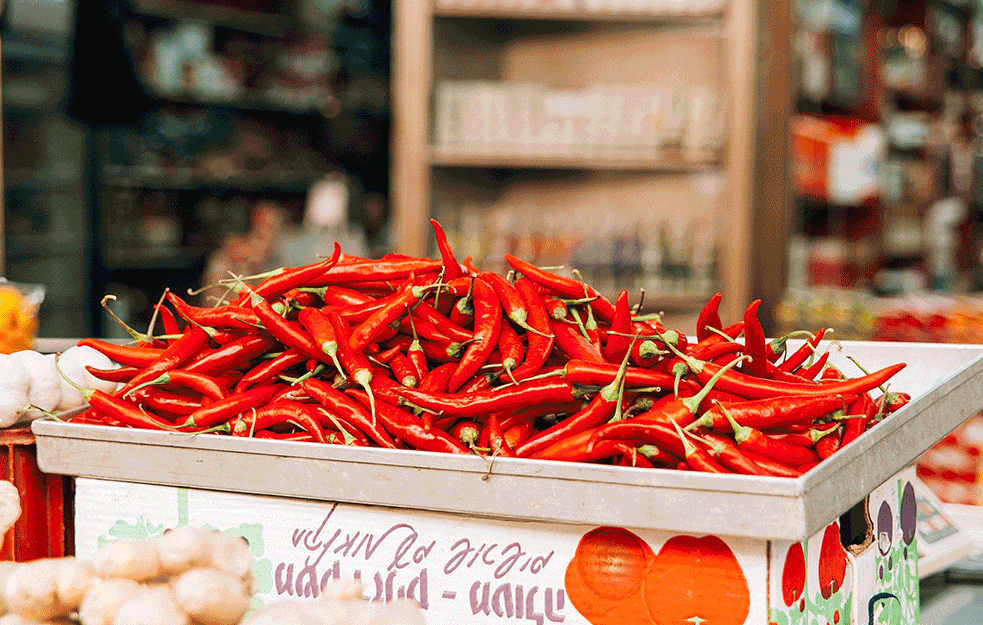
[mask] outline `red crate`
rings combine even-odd
[[[35,439],[28,426],[0,431],[0,479],[11,481],[19,490],[22,513],[17,522],[3,537],[3,542],[0,548],[0,560],[11,560],[20,562],[49,557],[61,557],[74,554],[74,531],[72,497],[73,482],[69,476],[42,474],[37,463]]]

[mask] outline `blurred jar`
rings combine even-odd
[[[45,290],[43,286],[12,283],[0,277],[0,353],[9,354],[14,352],[31,348],[37,332],[38,322],[37,315]]]

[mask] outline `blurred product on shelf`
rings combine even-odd
[[[881,192],[881,176],[887,152],[886,136],[878,125],[853,120],[827,119],[810,116],[797,116],[792,120],[793,180],[797,190],[801,195],[822,201],[844,205],[858,205],[877,198]]]
[[[217,285],[219,281],[227,279],[232,275],[247,276],[257,274],[280,265],[276,252],[277,244],[287,216],[286,211],[274,202],[263,201],[257,203],[250,212],[250,226],[248,231],[240,234],[230,234],[220,248],[209,254],[205,271],[202,277],[202,286]],[[203,303],[208,305],[211,301],[206,291],[202,296]]]
[[[832,326],[838,339],[917,342],[983,344],[983,297],[953,295],[927,291],[912,291],[896,297],[879,297],[859,290],[830,288],[816,288],[786,293],[776,310],[777,334],[781,335],[796,328],[825,323]]]
[[[476,264],[502,274],[510,270],[503,260],[505,254],[513,254],[545,267],[563,266],[576,269],[601,292],[613,296],[624,287],[630,290],[645,289],[647,301],[653,306],[666,305],[670,307],[704,302],[717,290],[716,267],[719,243],[710,217],[689,215],[624,206],[619,210],[607,203],[592,206],[586,203],[556,208],[513,202],[506,198],[501,202],[485,205],[473,202],[462,205],[438,202],[434,214],[444,226],[449,239],[463,257],[471,256]]]
[[[574,11],[582,11],[590,13],[641,15],[707,15],[722,10],[726,0],[536,0],[437,0],[436,4],[437,10],[478,7],[485,9],[509,9],[533,11],[557,10]]]
[[[707,87],[675,88],[638,85],[597,85],[584,89],[556,90],[542,85],[476,81],[440,81],[435,88],[434,136],[436,150],[453,153],[527,156],[660,157],[677,151],[686,162],[714,161],[723,145],[723,108],[717,90]]]
[[[11,282],[0,276],[0,354],[8,354],[22,350],[30,349],[37,332],[38,322],[38,311],[45,294],[45,287],[41,285],[29,285]]]
[[[917,465],[917,475],[942,501],[955,504],[976,505],[983,505],[983,484],[981,472],[983,468],[983,414],[978,414],[971,418],[963,425],[951,433],[921,456]]]

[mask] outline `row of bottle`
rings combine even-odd
[[[543,267],[560,268],[569,275],[574,269],[603,294],[614,296],[623,288],[633,292],[644,287],[648,303],[657,308],[660,297],[672,304],[704,300],[715,291],[717,240],[711,224],[697,217],[678,215],[660,215],[645,211],[617,211],[610,207],[569,206],[557,208],[501,203],[487,204],[467,203],[463,205],[438,204],[434,216],[443,225],[454,248],[462,258],[470,256],[481,269],[505,274],[510,270],[503,257],[509,253]]]
[[[721,11],[726,3],[725,0],[437,0],[437,9],[445,9],[462,7],[471,8],[515,9],[535,11],[551,10],[582,11],[589,13],[654,15],[706,15]]]
[[[582,89],[558,90],[535,84],[476,81],[441,81],[435,91],[434,138],[436,148],[454,152],[527,156],[569,156],[658,158],[667,152],[679,150],[683,158],[695,161],[711,159],[717,155],[723,139],[723,107],[718,93],[714,88],[699,86],[685,88],[639,85],[600,85]]]

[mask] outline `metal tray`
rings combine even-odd
[[[901,361],[909,364],[891,383],[891,388],[912,393],[912,402],[807,474],[795,479],[711,474],[518,459],[498,459],[493,464],[481,457],[398,450],[361,448],[205,435],[186,435],[88,425],[75,425],[44,419],[33,422],[41,470],[74,476],[415,509],[525,521],[605,525],[770,539],[805,540],[915,460],[920,454],[983,407],[983,346],[845,342],[829,359],[852,375],[859,370],[844,357],[851,354],[871,370]]]

